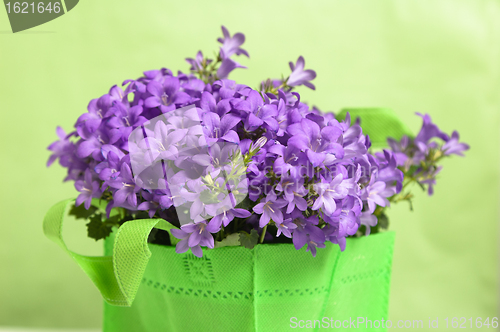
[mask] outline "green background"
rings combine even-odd
[[[500,75],[500,1],[430,0],[357,1],[323,0],[314,2],[288,1],[98,1],[82,0],[69,14],[25,32],[11,34],[6,12],[0,9],[0,148],[1,153],[0,174],[0,325],[13,326],[96,328],[101,324],[101,300],[98,292],[74,262],[42,235],[41,220],[51,205],[76,193],[71,183],[61,183],[65,173],[57,164],[47,170],[44,166],[49,154],[45,149],[56,138],[55,129],[58,124],[69,131],[80,114],[86,111],[88,101],[105,93],[114,84],[140,76],[142,71],[164,67],[186,71],[185,57],[193,57],[199,49],[210,55],[216,49],[222,23],[232,32],[246,33],[246,47],[252,60],[240,59],[250,69],[237,71],[230,77],[255,88],[262,79],[288,73],[288,62],[303,54],[307,67],[317,71],[316,91],[302,89],[302,98],[325,111],[337,111],[344,107],[387,107],[393,109],[416,132],[422,123],[413,112],[427,112],[446,133],[456,129],[471,147],[466,157],[446,160],[433,197],[428,197],[416,187],[415,211],[410,213],[406,204],[394,206],[390,214],[396,241],[391,293],[390,317],[392,321],[422,319],[426,328],[429,317],[439,317],[441,325],[445,317],[498,317],[498,246]],[[86,239],[83,222],[70,222],[65,232],[70,247],[81,253],[99,254],[103,245]]]

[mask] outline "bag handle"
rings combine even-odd
[[[135,297],[151,254],[147,241],[149,234],[154,227],[168,231],[176,227],[162,219],[143,219],[127,221],[119,227],[115,237],[112,256],[84,256],[71,251],[66,246],[62,237],[62,228],[68,207],[73,203],[75,199],[68,199],[55,204],[47,213],[43,222],[43,229],[46,236],[58,245],[73,258],[94,283],[107,303],[117,306],[131,306]]]

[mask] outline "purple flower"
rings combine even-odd
[[[142,190],[142,197],[143,197],[145,201],[138,205],[137,210],[147,211],[150,218],[153,218],[157,211],[160,207],[159,199],[159,195]]]
[[[122,103],[117,103],[107,111],[106,116],[111,116],[107,123],[108,127],[115,128],[120,131],[123,139],[127,140],[130,134],[134,128],[140,126],[148,120],[145,117],[141,116],[143,109],[139,105],[131,107]]]
[[[84,174],[84,180],[77,180],[75,183],[75,187],[80,193],[76,200],[76,207],[84,203],[84,207],[88,210],[90,207],[92,198],[99,198],[102,194],[99,188],[99,182],[94,180],[93,179],[92,174],[88,168]]]
[[[194,59],[192,58],[186,58],[186,61],[191,65],[190,70],[193,71],[198,71],[203,70],[203,62],[205,61],[206,66],[207,65],[211,63],[213,61],[209,59],[204,59],[203,55],[201,51],[199,51]]]
[[[278,113],[275,105],[269,104],[264,104],[262,97],[259,92],[255,91],[251,91],[248,95],[246,99],[239,102],[235,105],[235,108],[244,112],[248,114],[245,120],[245,130],[250,131],[254,131],[259,127],[265,125],[265,127],[272,131],[277,131],[279,126],[277,121],[275,117],[276,117]]]
[[[225,58],[222,62],[220,66],[217,71],[217,77],[220,79],[226,79],[228,76],[230,72],[237,68],[245,68],[247,67],[243,66],[237,62],[229,58]]]
[[[389,138],[388,142],[393,152],[376,153],[376,157],[380,162],[378,179],[383,181],[387,184],[389,189],[392,184],[391,182],[396,181],[396,194],[400,191],[402,187],[403,176],[402,171],[396,168],[395,164],[403,170],[424,188],[425,184],[429,195],[433,194],[436,181],[436,176],[443,167],[436,164],[438,160],[444,156],[455,154],[463,156],[462,152],[470,149],[467,144],[459,142],[459,137],[458,132],[454,131],[451,138],[440,130],[431,120],[428,114],[424,115],[416,113],[423,118],[423,124],[421,129],[417,136],[413,139],[405,136],[398,142]],[[441,147],[439,140],[445,142]],[[392,161],[394,158],[396,162]]]
[[[247,51],[239,47],[245,42],[245,36],[240,33],[236,33],[231,37],[227,29],[222,25],[222,30],[224,38],[218,38],[218,41],[223,44],[220,48],[220,59],[223,61],[217,71],[217,78],[222,79],[226,79],[231,71],[237,68],[246,68],[230,58],[233,54],[239,55],[243,54],[249,58]]]
[[[188,129],[183,129],[179,128],[175,130],[169,130],[169,126],[162,121],[159,121],[155,124],[154,131],[146,130],[146,138],[139,143],[139,149],[137,149],[143,153],[144,162],[149,165],[153,164],[160,159],[168,159],[172,160],[178,157],[179,142],[185,138],[188,132]]]
[[[274,162],[273,169],[276,174],[281,175],[285,174],[289,171],[292,176],[301,176],[302,174],[295,170],[295,166],[304,165],[307,163],[307,156],[303,153],[296,147],[292,145],[285,146],[280,144],[275,144],[269,148],[268,152],[278,155]]]
[[[195,77],[189,76],[185,75],[187,76],[181,81],[181,89],[188,94],[191,98],[191,102],[194,102],[198,100],[205,89],[206,85],[203,80],[201,80]]]
[[[100,127],[92,136],[87,139],[80,140],[77,144],[76,156],[79,158],[83,158],[87,157],[91,155],[95,160],[100,161],[102,160],[101,148],[105,145],[114,144],[118,142],[122,135],[120,131],[116,129],[109,129]]]
[[[205,221],[199,221],[201,222],[186,224],[181,226],[181,229],[171,229],[171,234],[182,241],[177,243],[176,248],[176,253],[183,253],[190,249],[194,255],[201,258],[203,254],[201,246],[206,246],[209,248],[214,248],[214,240],[211,231],[212,231],[211,226],[207,225]]]
[[[324,232],[319,228],[314,225],[318,224],[317,216],[312,216],[307,219],[297,213],[294,217],[294,220],[297,226],[293,232],[293,236],[292,238],[294,246],[297,250],[301,249],[305,245],[307,244],[306,252],[310,251],[313,256],[316,257],[316,248],[322,248],[326,247],[324,243],[326,239]]]
[[[217,38],[218,41],[223,44],[220,48],[220,51],[222,59],[225,59],[230,57],[234,54],[238,55],[243,54],[249,58],[248,52],[240,47],[245,41],[245,36],[241,33],[236,33],[231,38],[229,31],[222,25],[222,30],[224,38]]]
[[[350,236],[354,235],[357,231],[360,224],[361,207],[361,203],[358,197],[348,196],[342,200],[341,204],[339,204],[337,209],[331,217],[324,216],[324,219],[330,223],[334,220],[334,224],[338,224],[338,234],[342,237]]]
[[[363,189],[362,199],[367,201],[370,213],[373,213],[375,211],[376,205],[383,206],[381,207],[389,206],[389,202],[386,198],[395,195],[395,190],[391,188],[386,188],[386,183],[382,181],[377,181],[375,174],[372,174],[371,180],[369,185]]]
[[[241,120],[241,119],[231,114],[227,114],[220,118],[217,114],[213,113],[204,113],[202,120],[204,127],[205,138],[208,144],[212,144],[220,139],[229,142],[235,143],[239,143],[239,138],[237,134],[233,129]]]
[[[116,151],[111,150],[104,155],[105,160],[97,165],[94,170],[98,175],[100,179],[104,181],[109,180],[112,178],[116,178],[120,173],[121,163],[122,165],[121,159],[125,156],[120,150]],[[114,146],[110,146],[114,148]],[[104,146],[103,149],[104,151]]]
[[[351,125],[350,122],[350,116],[348,112],[347,115],[343,123],[339,123],[338,125],[336,120],[330,121],[334,126],[338,126],[343,129],[342,142],[343,140],[344,157],[345,159],[365,156],[368,148],[367,143],[367,136],[362,135],[362,130],[358,123]]]
[[[289,139],[288,144],[296,147],[301,150],[305,151],[309,160],[314,167],[319,166],[325,159],[327,153],[331,153],[337,158],[342,158],[344,153],[342,146],[335,141],[342,135],[342,131],[338,127],[328,126],[321,129],[318,124],[311,120],[307,119],[302,119],[300,123],[293,124],[289,126],[288,131],[292,137]]]
[[[288,218],[283,220],[284,221],[280,223],[276,223],[277,228],[278,228],[277,232],[276,237],[278,237],[282,234],[288,238],[292,238],[292,231],[298,227],[292,220],[292,218]]]
[[[304,186],[304,179],[287,176],[282,176],[280,183],[276,187],[277,190],[283,192],[284,197],[288,204],[287,208],[286,213],[291,213],[295,208],[295,207],[301,211],[305,211],[307,208],[307,203],[304,198],[308,193]]]
[[[328,181],[321,175],[321,182],[314,184],[314,188],[318,195],[318,197],[315,201],[312,207],[312,210],[317,210],[321,208],[329,215],[333,214],[337,207],[335,199],[341,199],[345,198],[349,191],[348,185],[344,179],[342,174],[338,174],[332,181]]]
[[[250,217],[251,213],[251,212],[248,211],[240,208],[233,208],[235,209],[230,209],[222,213],[218,214],[210,220],[209,224],[211,227],[211,229],[218,230],[216,231],[220,230],[222,224],[225,228],[235,217],[240,218],[246,218]]]
[[[119,86],[115,85],[110,89],[108,95],[104,95],[105,100],[108,105],[113,105],[115,101],[116,102],[122,102],[126,101],[126,95],[122,89]]]
[[[463,151],[465,151],[469,149],[469,145],[465,143],[462,143],[458,142],[459,138],[459,135],[457,131],[453,131],[451,138],[443,145],[442,150],[443,151],[445,155],[456,154],[462,156],[464,156],[462,152]]]
[[[447,134],[443,133],[438,127],[438,126],[432,123],[431,117],[427,114],[424,115],[419,113],[415,113],[423,118],[423,123],[422,127],[420,131],[415,139],[415,142],[419,142],[426,143],[432,138],[436,137],[440,138],[445,141],[448,141],[449,138]]]
[[[370,233],[371,227],[373,227],[377,225],[378,221],[377,217],[371,213],[367,211],[363,212],[362,211],[360,218],[360,224],[366,226],[366,231],[365,235],[369,235]]]
[[[398,166],[403,166],[408,159],[408,156],[406,152],[405,152],[408,148],[410,143],[410,139],[409,137],[405,135],[400,141],[397,141],[392,138],[388,138],[387,140],[388,144],[391,149],[396,160]]]
[[[114,205],[116,206],[120,206],[126,201],[130,206],[135,207],[137,206],[137,193],[142,189],[136,185],[132,175],[130,167],[127,163],[122,163],[120,170],[120,175],[116,179],[112,179],[104,183],[112,188],[117,190],[113,193]]]
[[[322,230],[325,236],[326,241],[329,241],[335,244],[338,244],[341,251],[344,251],[346,246],[346,240],[345,236],[341,235],[339,231],[339,227],[335,225],[333,225],[329,223],[329,224],[322,228]]]
[[[270,220],[274,221],[276,223],[283,223],[283,214],[281,209],[288,204],[284,199],[280,198],[278,199],[275,193],[272,190],[267,196],[265,202],[259,203],[253,207],[253,211],[261,215],[259,223],[259,227],[263,227],[268,224]]]
[[[98,129],[107,110],[107,106],[105,100],[102,96],[101,98],[91,100],[87,108],[88,112],[81,115],[78,119],[75,126],[77,131],[80,136],[86,139],[88,138]]]
[[[145,106],[149,108],[154,108],[159,107],[162,113],[166,113],[167,112],[175,109],[177,105],[181,105],[185,104],[189,102],[191,97],[186,93],[182,91],[179,91],[180,83],[177,77],[166,76],[163,80],[163,84],[157,81],[153,81],[149,82],[147,86],[147,90],[152,96],[145,100]]]
[[[288,121],[290,109],[287,108],[286,103],[286,96],[282,89],[278,91],[279,99],[279,100],[277,104],[277,111],[278,113],[276,117],[276,121],[278,122],[278,127],[277,136],[279,137],[284,136],[285,133],[288,126]]]
[[[315,87],[312,83],[308,82],[312,80],[316,77],[316,72],[312,70],[304,70],[305,62],[304,58],[300,55],[295,65],[291,62],[288,63],[292,72],[286,82],[287,85],[291,87],[302,85],[304,85],[314,90]]]
[[[441,165],[437,167],[429,169],[428,171],[422,172],[418,172],[418,175],[424,178],[424,180],[422,180],[418,181],[422,184],[427,184],[428,186],[428,196],[432,196],[434,192],[434,188],[433,188],[436,183],[435,179],[437,174],[442,170],[442,166]]]
[[[75,148],[73,143],[69,139],[71,135],[66,135],[65,131],[61,127],[57,127],[56,132],[60,140],[51,144],[48,148],[52,153],[47,162],[47,167],[51,165],[53,162],[59,158],[59,162],[61,166],[65,167],[69,167],[71,164],[72,157]]]
[[[379,162],[378,168],[377,181],[381,181],[386,183],[387,189],[392,189],[395,183],[395,189],[394,193],[399,193],[402,188],[402,184],[404,176],[402,171],[397,168],[397,164],[396,159],[394,154],[387,150],[384,150],[382,154],[376,154],[380,163]]]

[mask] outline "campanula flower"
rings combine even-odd
[[[292,71],[286,83],[287,85],[292,87],[302,85],[306,86],[315,91],[315,87],[311,82],[316,76],[316,72],[313,70],[304,70],[305,62],[304,57],[300,56],[294,66],[293,62],[289,62],[289,66]]]

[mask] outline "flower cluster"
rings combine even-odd
[[[423,125],[416,137],[412,138],[404,135],[401,140],[397,141],[388,137],[388,143],[395,156],[398,167],[402,170],[405,176],[404,187],[411,183],[417,183],[431,195],[433,194],[437,174],[442,170],[442,166],[437,164],[441,159],[454,154],[463,156],[463,151],[470,149],[467,144],[459,141],[459,135],[457,131],[454,131],[451,136],[441,131],[436,124],[432,123],[430,115],[417,113],[423,120]],[[397,199],[407,199],[408,193],[402,193]]]
[[[392,151],[387,150],[373,155],[369,153],[370,141],[363,133],[359,123],[352,123],[348,115],[341,123],[331,114],[324,114],[302,102],[298,93],[291,91],[296,86],[303,85],[314,88],[310,82],[316,75],[314,71],[304,69],[304,60],[301,56],[295,65],[291,64],[292,73],[285,79],[264,81],[259,91],[227,79],[229,72],[242,66],[230,58],[235,55],[249,55],[241,46],[245,39],[243,34],[232,35],[223,27],[220,50],[216,59],[206,59],[200,51],[194,59],[187,59],[191,72],[174,74],[168,69],[146,71],[141,79],[124,81],[123,87],[113,86],[108,93],[88,103],[88,112],[78,118],[73,132],[67,134],[60,128],[56,129],[60,139],[48,147],[52,152],[48,165],[59,159],[59,163],[68,169],[66,180],[74,181],[79,194],[75,204],[90,209],[93,197],[107,201],[107,231],[99,232],[105,238],[113,227],[134,218],[150,217],[163,218],[179,228],[170,232],[178,239],[177,252],[182,253],[190,249],[196,256],[202,256],[202,247],[212,248],[232,234],[240,234],[240,243],[250,248],[257,243],[291,241],[297,250],[305,246],[313,255],[329,241],[345,249],[346,237],[359,233],[361,225],[368,231],[377,224],[381,211],[403,188],[404,174],[401,168],[417,165],[431,154],[436,161],[438,152],[445,155],[466,150],[455,132],[451,138],[437,130],[428,117],[424,117],[424,130],[414,139],[405,138],[401,142],[391,141]],[[419,181],[432,187],[434,175],[440,170],[420,167],[412,173]],[[447,143],[439,148],[428,141],[436,135]],[[109,220],[114,210],[122,217]]]

